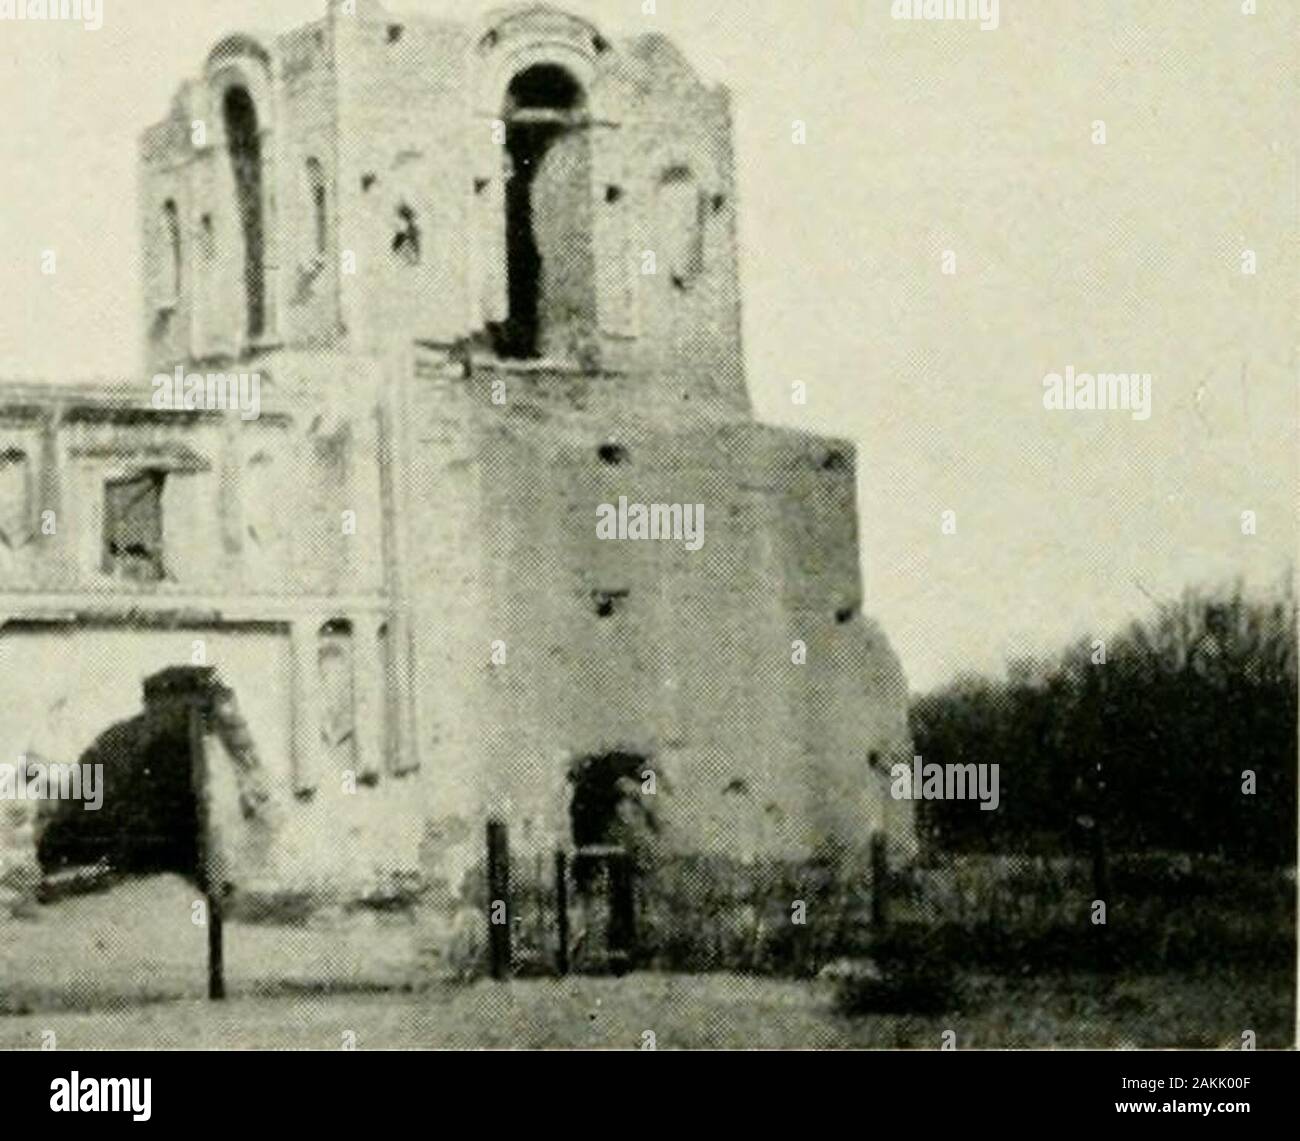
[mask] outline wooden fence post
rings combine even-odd
[[[555,851],[555,875],[558,943],[556,963],[558,974],[562,977],[568,974],[569,967],[569,934],[567,877],[568,871],[566,854],[562,848]]]
[[[489,820],[487,824],[487,857],[489,948],[492,978],[500,980],[509,978],[511,967],[511,919],[509,893],[509,858],[507,826],[499,820]],[[494,914],[497,903],[502,903],[505,922],[496,923]]]
[[[878,936],[884,933],[887,920],[886,895],[887,889],[887,852],[886,837],[884,831],[876,831],[871,834],[870,849],[872,892],[871,913],[873,929]]]

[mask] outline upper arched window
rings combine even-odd
[[[165,303],[169,305],[175,304],[180,297],[182,284],[182,244],[179,212],[175,199],[169,199],[163,204],[162,215],[162,225],[168,263],[167,292]]]
[[[672,285],[679,290],[686,290],[704,269],[704,212],[706,203],[694,173],[686,165],[668,168],[661,176],[657,190],[656,219],[658,242]]]
[[[314,253],[322,256],[326,253],[328,244],[328,195],[324,168],[321,162],[313,156],[306,161],[306,180],[313,224]]]
[[[263,195],[263,169],[260,132],[257,111],[251,96],[245,87],[235,86],[227,90],[223,103],[223,119],[234,179],[237,207],[240,218],[244,249],[244,282],[246,306],[246,330],[250,341],[264,335],[266,321],[265,270],[265,233]]]
[[[576,356],[595,336],[596,315],[591,158],[585,91],[566,69],[552,64],[538,64],[519,73],[507,88],[502,115],[506,126],[505,211],[508,317],[495,331],[498,350],[507,357]]]
[[[507,121],[520,118],[530,112],[554,113],[579,112],[585,108],[586,98],[581,85],[565,68],[552,64],[538,64],[520,73],[511,83],[507,91],[505,113]]]

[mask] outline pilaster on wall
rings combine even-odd
[[[417,770],[421,762],[421,719],[415,698],[418,658],[415,649],[415,610],[410,586],[412,501],[410,484],[411,460],[411,415],[410,387],[415,374],[415,350],[408,340],[389,344],[383,359],[383,376],[376,413],[383,533],[384,585],[392,606],[388,622],[386,667],[391,688],[389,759],[394,776]]]
[[[58,582],[70,580],[75,573],[75,566],[66,541],[69,530],[63,509],[63,472],[68,459],[62,433],[63,407],[55,407],[49,411],[42,424],[39,484],[39,500],[35,521],[35,532],[43,546],[45,553],[43,560],[49,580]],[[47,511],[52,513],[53,530],[47,534],[44,525]]]
[[[320,737],[321,713],[318,656],[318,636],[323,620],[320,616],[294,619],[291,626],[292,681],[292,788],[296,796],[309,797],[316,791],[320,777],[321,758]]]
[[[381,621],[374,615],[361,615],[352,620],[352,683],[354,714],[354,733],[358,774],[361,781],[368,783],[379,779],[385,742],[384,724],[390,707],[385,697],[385,669],[383,648],[381,644]]]

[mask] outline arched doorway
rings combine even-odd
[[[223,118],[234,179],[236,200],[243,238],[244,264],[243,274],[246,314],[246,335],[250,342],[264,335],[266,322],[265,269],[265,231],[263,197],[263,164],[258,116],[253,100],[246,87],[234,86],[227,90],[223,103]]]
[[[99,811],[88,812],[75,800],[49,801],[50,810],[38,837],[37,858],[47,874],[67,868],[103,864],[116,875],[144,875],[168,872],[194,878],[201,873],[201,809],[195,787],[194,714],[219,738],[236,771],[241,807],[246,819],[259,815],[269,796],[261,762],[232,690],[221,683],[214,668],[178,666],[165,669],[144,680],[142,713],[106,728],[79,758],[78,765],[101,765],[106,793]]]
[[[597,924],[604,927],[608,965],[618,972],[632,965],[636,943],[636,879],[646,866],[659,825],[642,791],[650,763],[642,756],[621,751],[583,757],[573,764],[568,778],[573,787],[570,814],[575,849],[573,873],[580,901]]]
[[[568,71],[554,64],[538,64],[518,74],[508,87],[503,116],[506,127],[506,246],[508,317],[492,329],[495,350],[506,358],[575,357],[595,334],[596,312],[590,135],[585,93]]]

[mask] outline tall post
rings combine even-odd
[[[503,821],[489,820],[487,826],[487,864],[488,898],[487,902],[491,974],[494,979],[501,980],[509,977],[511,966],[511,921],[509,891],[509,860],[507,827]]]
[[[563,849],[557,849],[555,853],[555,883],[557,918],[557,932],[558,942],[556,964],[558,974],[562,977],[568,974],[569,966],[569,937],[567,875],[567,856]]]
[[[193,694],[188,700],[189,739],[192,783],[195,799],[198,830],[196,880],[205,897],[207,912],[208,974],[208,994],[211,1001],[225,998],[222,896],[224,886],[220,857],[213,832],[210,808],[210,782],[204,739],[205,731],[205,709]]]
[[[884,935],[887,921],[886,893],[887,889],[887,853],[886,836],[883,831],[878,830],[872,833],[870,841],[870,850],[872,893],[871,911],[872,925],[877,935]]]
[[[608,956],[615,974],[620,975],[631,969],[636,950],[635,907],[632,855],[627,851],[610,852],[606,859],[607,874],[609,887],[609,909]]]

